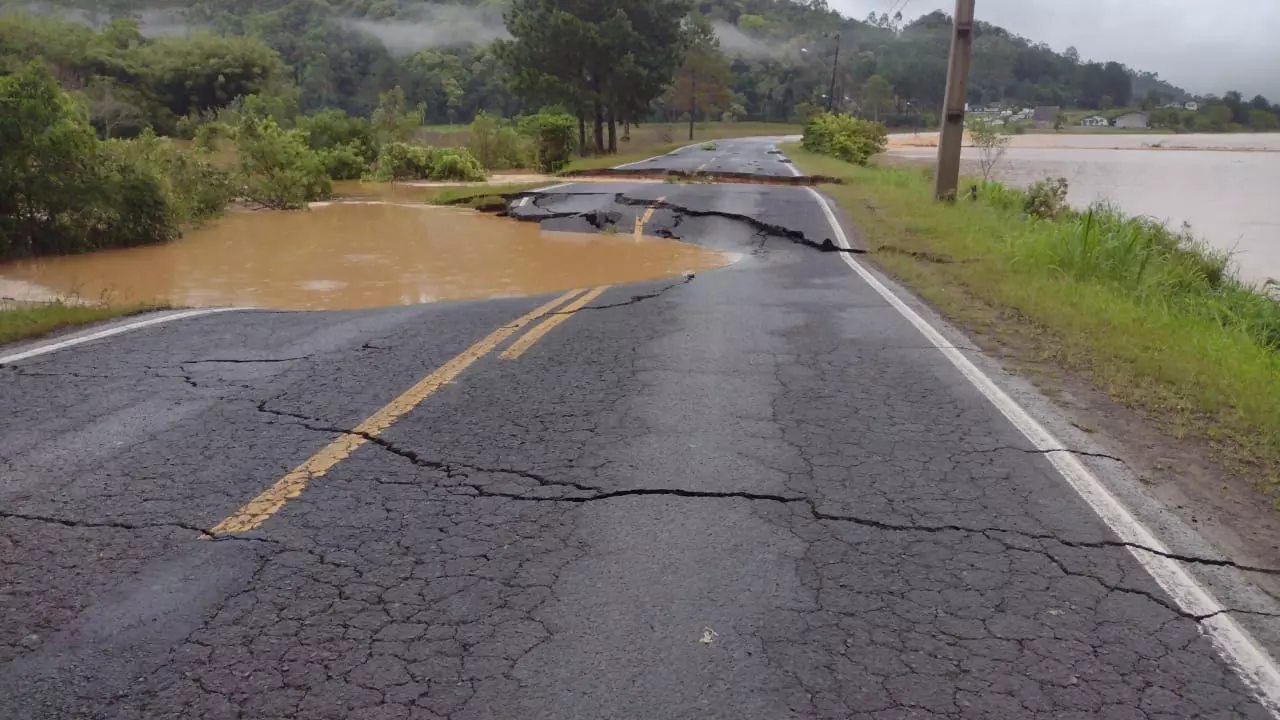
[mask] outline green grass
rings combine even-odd
[[[550,185],[546,182],[496,185],[486,184],[455,186],[439,188],[426,197],[425,202],[432,205],[445,205],[478,208],[489,208],[505,202],[504,196],[535,190]]]
[[[108,307],[54,304],[42,304],[23,307],[7,308],[0,304],[0,344],[38,337],[58,330],[138,313],[159,308],[151,307]]]
[[[1208,439],[1230,470],[1249,477],[1274,498],[1280,493],[1280,306],[1224,274],[1224,260],[1189,243],[1187,237],[1108,211],[1041,221],[1023,213],[1023,193],[994,186],[953,205],[933,202],[930,172],[908,167],[858,167],[789,146],[785,150],[806,172],[846,177],[849,183],[823,187],[850,215],[861,231],[876,263],[897,276],[954,321],[1016,356],[1085,378],[1117,400],[1142,412],[1173,436]]]

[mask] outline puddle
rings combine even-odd
[[[534,295],[596,285],[647,281],[723,267],[737,257],[662,238],[546,232],[537,226],[458,209],[392,204],[335,204],[297,213],[234,213],[173,243],[27,261],[0,265],[0,276],[44,287],[58,294],[121,303],[160,301],[181,306],[245,306],[304,310],[373,308],[446,300]]]

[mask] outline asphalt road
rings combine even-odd
[[[1170,596],[1037,448],[886,297],[821,244],[837,239],[815,194],[800,186],[620,184],[567,185],[522,203],[513,212],[556,229],[628,228],[647,215],[646,230],[741,254],[734,266],[694,277],[604,290],[576,312],[543,298],[441,304],[351,313],[228,312],[172,322],[9,363],[0,378],[0,718],[415,718],[425,720],[781,720],[817,718],[1263,718],[1271,715],[1212,645],[1207,623]],[[719,162],[771,168],[770,142],[719,143]]]
[[[763,176],[786,177],[801,174],[792,170],[790,160],[777,150],[777,143],[784,138],[771,138],[761,137],[690,145],[661,156],[620,166],[623,169],[637,171],[673,171],[717,173],[746,173]]]

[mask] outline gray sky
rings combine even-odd
[[[1085,59],[1120,61],[1135,68],[1157,72],[1164,78],[1195,93],[1218,93],[1236,88],[1249,97],[1261,92],[1274,102],[1280,102],[1280,0],[1064,0],[977,0],[978,17],[1036,41],[1042,41],[1060,51],[1073,44]],[[870,12],[885,12],[902,0],[828,0],[832,7],[860,20]],[[936,9],[954,12],[955,1],[931,0],[908,0],[904,14],[909,19]]]

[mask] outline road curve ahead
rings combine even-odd
[[[872,280],[842,261],[841,238],[819,196],[806,187],[620,183],[561,186],[514,204],[513,215],[562,231],[633,227],[742,255],[727,269],[641,286],[585,288],[555,296],[338,313],[227,312],[170,322],[7,363],[0,373],[0,718],[363,718],[435,720],[758,720],[954,718],[1269,718],[1266,656],[1227,646],[1237,614],[1192,611],[1175,575],[1151,575],[1168,558],[1132,549],[1061,474],[1069,452],[1045,452],[948,355],[978,356],[959,345],[941,350]],[[721,142],[715,152],[740,167],[785,168],[768,141]]]

